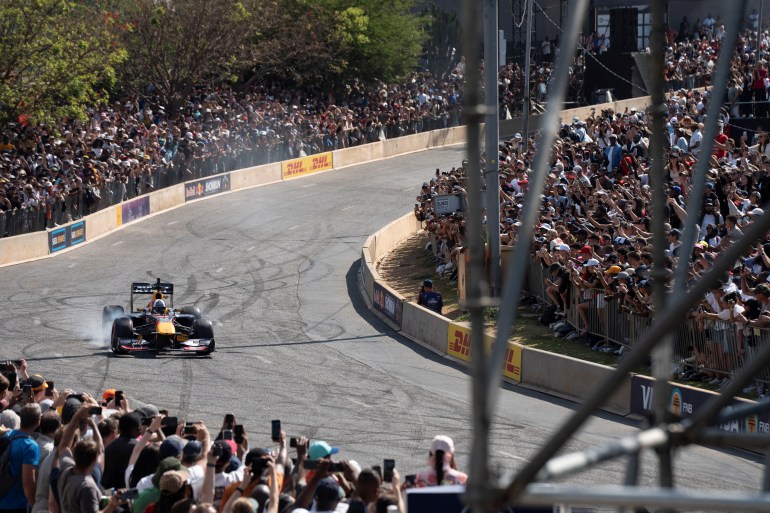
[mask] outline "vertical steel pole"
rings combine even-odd
[[[485,119],[486,187],[486,205],[487,237],[489,253],[489,291],[491,297],[498,297],[501,284],[500,253],[500,233],[499,226],[500,212],[499,189],[499,148],[499,99],[498,74],[498,0],[484,0],[484,64],[485,101],[486,113]]]
[[[762,39],[762,9],[765,5],[765,0],[759,0],[759,17],[757,20],[757,58],[759,58],[759,46]]]
[[[528,147],[529,121],[531,109],[530,81],[531,71],[531,55],[532,37],[533,15],[533,0],[526,0],[526,37],[524,71],[523,117],[522,124],[522,131],[525,151]]]
[[[653,253],[653,294],[654,308],[656,312],[665,311],[667,298],[666,292],[667,270],[665,264],[666,235],[664,229],[666,210],[666,201],[664,167],[664,138],[666,105],[662,73],[656,71],[664,69],[664,53],[665,39],[664,17],[666,6],[665,0],[654,0],[652,6],[652,19],[651,50],[654,73],[652,78],[651,89],[652,138],[650,146],[651,169]],[[659,425],[667,421],[668,414],[669,383],[673,340],[670,334],[666,334],[662,342],[652,351],[653,375],[656,380],[654,391],[655,423]],[[673,486],[673,476],[670,446],[658,448],[660,485],[665,488]]]
[[[489,498],[488,436],[490,424],[485,389],[486,379],[483,340],[483,314],[482,295],[484,246],[481,209],[480,130],[483,108],[481,104],[479,62],[480,48],[478,32],[480,18],[478,11],[479,4],[474,0],[463,0],[462,6],[466,70],[463,108],[466,121],[468,147],[467,188],[468,213],[466,227],[470,258],[467,276],[467,305],[470,315],[471,327],[470,344],[472,383],[473,438],[471,460],[471,478],[468,484],[466,499],[474,513],[486,513]]]

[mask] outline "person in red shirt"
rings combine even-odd
[[[718,134],[715,138],[714,151],[714,155],[719,159],[726,157],[727,151],[727,145],[728,137],[723,131],[723,123],[720,121],[717,126]]]

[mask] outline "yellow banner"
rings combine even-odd
[[[284,180],[310,174],[321,171],[328,170],[333,168],[333,156],[331,151],[310,156],[282,162],[282,177]]]
[[[122,214],[122,209],[121,205],[117,205],[115,209],[116,215],[116,225],[120,227],[123,223]]]
[[[449,355],[464,361],[470,362],[470,330],[468,327],[454,323],[449,323],[447,339],[447,352]],[[503,368],[503,374],[508,378],[521,383],[521,365],[522,355],[520,346],[509,341],[505,353]],[[484,339],[486,351],[490,351],[494,341],[494,336],[485,333]]]

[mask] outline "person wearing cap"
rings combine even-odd
[[[26,511],[34,504],[36,489],[36,470],[39,464],[39,448],[33,437],[40,423],[41,411],[38,403],[31,403],[22,407],[19,416],[19,427],[4,434],[10,440],[9,455],[9,471],[15,479],[9,491],[0,498],[0,512],[5,511],[11,512]]]
[[[165,471],[160,477],[158,481],[159,496],[158,501],[150,505],[143,511],[146,513],[170,513],[174,505],[185,499],[192,499],[192,491],[189,482],[189,475],[183,466],[178,469]]]
[[[432,441],[430,447],[427,467],[416,474],[415,483],[417,487],[423,487],[447,485],[465,485],[468,479],[468,475],[458,470],[454,456],[455,451],[454,442],[449,436],[443,435],[436,435]],[[436,462],[436,451],[443,451],[443,461]],[[441,482],[438,481],[437,471],[440,465],[443,475]]]
[[[137,497],[132,503],[132,513],[142,513],[151,505],[158,502],[161,496],[161,480],[164,474],[170,471],[182,471],[189,478],[189,472],[187,468],[183,466],[179,459],[171,456],[161,460],[151,478],[151,487],[141,491]]]
[[[425,279],[419,293],[417,304],[422,306],[439,314],[442,314],[443,304],[443,300],[441,294],[433,289],[433,282],[429,279]]]

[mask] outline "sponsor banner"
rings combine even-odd
[[[434,212],[438,215],[453,214],[451,213],[462,211],[462,196],[458,194],[448,194],[444,195],[438,195],[434,197]]]
[[[670,395],[667,401],[670,410],[676,417],[683,418],[689,417],[695,414],[704,407],[707,402],[715,397],[716,393],[675,384],[671,384]],[[634,375],[631,381],[631,402],[630,407],[631,413],[645,416],[654,411],[654,380],[648,377]],[[741,419],[737,419],[726,424],[715,426],[727,432],[770,433],[770,413],[760,413]],[[733,399],[729,405],[738,406],[752,403],[752,401],[741,399]]]
[[[124,203],[123,203],[116,208],[117,225],[125,224],[150,214],[150,201],[149,196],[146,195]]]
[[[67,248],[67,237],[68,227],[63,227],[50,231],[48,235],[49,241],[49,250],[51,253]]]
[[[230,190],[230,181],[229,172],[212,177],[188,182],[185,183],[185,201],[189,201],[217,194]]]
[[[373,296],[373,304],[376,310],[380,311],[383,314],[400,328],[401,328],[402,313],[403,307],[401,300],[394,296],[378,283],[374,281]]]
[[[449,323],[447,343],[447,354],[464,361],[470,362],[470,328],[456,323]],[[504,376],[517,382],[521,382],[522,347],[509,341],[504,356],[503,372]],[[485,333],[484,338],[486,351],[489,353],[494,342],[494,338],[491,334]]]
[[[284,180],[314,173],[316,172],[328,170],[333,168],[333,156],[331,151],[310,156],[281,162],[282,170],[282,177]]]
[[[86,240],[86,226],[84,221],[80,221],[69,225],[52,230],[48,232],[49,246],[49,251],[53,253],[81,243]]]

